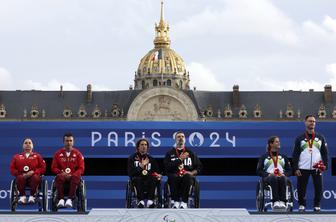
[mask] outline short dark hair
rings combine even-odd
[[[149,142],[146,138],[143,138],[139,139],[136,143],[136,149],[137,151],[139,147],[141,142],[144,141],[147,143],[147,149],[149,149]]]
[[[179,134],[184,134],[185,136],[185,133],[183,131],[179,130],[175,133],[175,138],[176,140],[176,136]]]
[[[315,118],[315,116],[311,114],[309,114],[305,116],[305,122],[308,118],[313,117]]]
[[[277,136],[272,136],[268,138],[267,145],[267,151],[270,151],[270,144],[273,144],[276,138],[280,138]]]
[[[66,132],[68,133],[65,133],[63,137],[63,142],[65,139],[65,137],[73,137],[73,134],[70,132]]]

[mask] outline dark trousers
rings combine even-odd
[[[287,177],[283,176],[277,177],[279,176],[269,176],[264,178],[264,182],[265,182],[269,183],[272,189],[272,195],[273,197],[272,202],[279,201],[286,201],[286,193]]]
[[[320,207],[320,204],[322,196],[323,185],[322,176],[319,172],[320,171],[312,170],[304,170],[300,169],[302,176],[298,177],[297,178],[298,201],[300,206],[301,205],[306,206],[306,190],[310,175],[312,176],[315,193],[314,196],[314,207]]]
[[[60,199],[64,199],[64,185],[65,183],[69,183],[69,189],[68,196],[70,199],[74,199],[75,197],[75,193],[78,185],[80,181],[80,177],[78,176],[73,175],[69,178],[67,178],[61,174],[56,175],[55,184],[57,191],[57,198]]]
[[[134,177],[133,176],[132,181],[137,191],[137,196],[138,200],[144,200],[145,198],[145,190],[147,193],[147,199],[152,200],[154,200],[154,196],[157,179],[155,177],[151,176],[142,176],[138,177]]]
[[[28,186],[31,188],[31,193],[29,194],[33,196],[36,194],[37,190],[38,187],[41,182],[41,177],[37,175],[33,175],[29,178],[25,179],[22,175],[18,175],[16,178],[17,187],[19,191],[19,195],[22,196],[26,195],[25,191],[25,187]]]
[[[193,183],[194,177],[188,174],[186,174],[181,177],[175,174],[169,174],[168,177],[168,182],[170,186],[171,190],[172,198],[174,201],[180,201],[180,198],[182,198],[182,201],[187,203],[188,202],[189,192],[190,188]]]

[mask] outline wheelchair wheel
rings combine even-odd
[[[170,188],[168,182],[165,182],[164,187],[164,208],[171,208],[171,197]]]
[[[46,212],[48,209],[48,184],[46,180],[42,180],[38,188],[37,194],[36,197],[36,201],[38,201],[38,209],[41,213],[41,211]]]
[[[195,178],[194,189],[193,187],[194,193],[194,208],[200,208],[200,189],[199,180],[198,182]]]
[[[15,179],[11,181],[10,190],[10,207],[12,212],[15,212],[16,210],[17,205],[18,201],[18,194],[19,196],[16,183],[16,180]]]
[[[162,208],[162,194],[161,185],[161,181],[159,181],[157,182],[156,195],[156,208]]]
[[[293,210],[294,196],[294,192],[291,182],[289,180],[287,181],[288,191],[289,193],[287,194],[289,194],[287,198],[288,198],[288,203],[292,204],[290,205],[289,206],[287,209],[288,212],[292,212]]]
[[[78,195],[77,199],[78,197],[77,210],[79,212],[86,212],[87,206],[86,192],[86,188],[85,181],[83,180],[81,180],[79,185],[77,189],[78,189]]]
[[[43,210],[45,213],[48,209],[48,184],[47,180],[44,180],[42,186],[43,184],[42,188],[43,194],[42,198],[43,198],[42,202],[43,206]]]
[[[264,205],[265,204],[264,197],[264,189],[262,180],[260,180],[257,185],[256,190],[256,207],[259,212],[266,212],[267,210]]]
[[[52,182],[51,191],[51,210],[52,212],[56,212],[58,211],[57,204],[57,192],[55,184],[55,183],[54,179]]]
[[[127,183],[126,188],[126,208],[131,208],[132,198],[132,185],[130,179]]]

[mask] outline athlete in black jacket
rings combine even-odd
[[[280,154],[279,150],[280,148],[280,142],[279,137],[273,136],[268,139],[267,150],[265,154],[260,157],[257,168],[257,174],[262,177],[264,182],[266,182],[270,184],[272,188],[272,195],[273,199],[272,200],[273,204],[272,207],[274,210],[281,209],[287,209],[286,202],[286,192],[287,178],[292,174],[290,163],[288,159],[285,155]]]
[[[328,163],[328,154],[327,143],[323,135],[317,133],[315,130],[316,121],[314,115],[309,115],[305,117],[305,123],[306,131],[302,134],[296,138],[292,156],[293,158],[293,168],[294,172],[297,177],[297,184],[299,207],[299,211],[304,212],[306,205],[306,190],[308,182],[310,175],[312,176],[315,191],[314,202],[314,211],[320,211],[320,203],[323,191],[322,172],[327,169]]]
[[[147,190],[147,207],[151,208],[155,207],[153,202],[155,189],[157,181],[161,179],[161,174],[159,174],[159,170],[158,165],[155,159],[148,154],[149,142],[145,139],[139,139],[136,144],[136,153],[132,154],[128,159],[128,174],[136,188],[137,192],[138,206],[140,208],[145,208],[145,200],[144,191]]]
[[[187,208],[187,204],[189,195],[189,189],[193,182],[195,176],[200,173],[202,166],[200,161],[195,153],[185,147],[185,136],[183,132],[177,132],[175,136],[176,148],[173,148],[169,151],[167,153],[164,160],[164,164],[165,168],[168,178],[168,182],[171,188],[172,196],[172,200],[174,201],[173,208]]]

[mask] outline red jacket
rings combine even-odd
[[[73,148],[71,152],[69,157],[67,157],[66,152],[64,148],[60,148],[54,155],[51,168],[52,172],[56,174],[59,174],[63,172],[70,173],[68,174],[79,176],[83,175],[84,171],[84,158],[82,154],[75,148]],[[70,172],[66,172],[68,167],[70,170]]]
[[[31,170],[33,170],[35,175],[42,175],[45,173],[46,169],[46,164],[42,157],[37,153],[35,152],[31,152],[27,159],[24,152],[19,154],[14,155],[10,164],[10,173],[14,176],[22,175],[22,174],[27,172]]]

